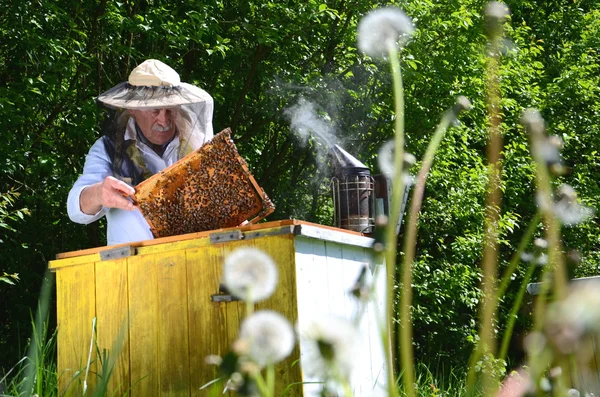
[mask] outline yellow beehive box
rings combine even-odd
[[[229,301],[220,290],[223,259],[230,252],[241,246],[252,246],[263,250],[273,258],[279,270],[279,283],[273,296],[257,305],[258,310],[268,308],[279,312],[294,324],[306,321],[317,315],[354,316],[357,304],[348,292],[369,260],[371,239],[357,233],[293,220],[288,220],[163,238],[135,243],[59,254],[48,266],[56,273],[57,298],[59,387],[81,389],[91,345],[92,325],[95,318],[97,351],[107,350],[109,360],[114,360],[114,369],[109,385],[109,394],[137,396],[209,396],[211,392],[199,388],[216,377],[215,367],[206,363],[205,356],[226,354],[238,335],[239,326],[245,315],[245,305],[238,301]],[[361,325],[361,354],[353,383],[358,395],[370,395],[374,386],[384,381],[383,358],[375,314],[383,311],[383,302],[380,298],[367,312]],[[305,346],[300,343],[288,359],[276,366],[278,396],[289,384],[313,381],[303,375]],[[289,388],[287,396],[311,396],[319,385],[299,383]],[[101,363],[94,347],[88,380],[92,388]],[[378,283],[384,285],[383,277]],[[300,359],[300,365],[293,364]]]

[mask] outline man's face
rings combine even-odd
[[[137,124],[140,128],[146,139],[153,144],[158,145],[165,145],[174,135],[176,131],[172,109],[161,109],[139,110],[129,110],[130,113],[134,118]]]

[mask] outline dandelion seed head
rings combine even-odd
[[[403,169],[407,170],[411,168],[416,162],[416,158],[413,154],[405,152],[404,154],[403,163]]]
[[[484,12],[485,16],[496,19],[503,20],[510,14],[508,7],[504,3],[496,1],[492,1],[487,3]]]
[[[352,372],[353,363],[357,354],[356,350],[358,346],[359,336],[358,332],[350,321],[342,318],[333,317],[325,319],[315,319],[309,323],[299,326],[299,335],[306,343],[305,356],[302,361],[306,364],[305,373],[310,377],[324,377],[328,379],[349,379]]]
[[[546,337],[540,332],[532,332],[526,336],[524,340],[524,350],[531,355],[536,355],[543,351],[547,343]]]
[[[539,386],[542,391],[546,392],[550,392],[552,389],[552,385],[550,381],[547,377],[542,377],[539,382]]]
[[[241,326],[240,335],[240,339],[246,341],[249,347],[248,354],[252,361],[262,368],[267,365],[276,363],[286,358],[292,352],[295,341],[294,332],[292,327],[288,320],[281,315],[273,311],[263,310],[255,313],[244,320]]]
[[[580,392],[578,390],[574,389],[569,389],[567,392],[567,397],[580,397]]]
[[[395,173],[395,161],[394,157],[395,149],[395,140],[389,140],[380,147],[378,154],[378,164],[381,171],[387,178],[394,179]],[[405,180],[405,185],[409,185],[412,184],[412,177],[408,174],[408,170],[416,163],[416,157],[410,153],[405,152],[404,154],[402,168],[402,174]]]
[[[277,268],[271,257],[259,249],[248,247],[243,247],[235,250],[225,258],[223,274],[223,281],[228,290],[236,297],[254,302],[266,299],[273,293],[276,287],[278,277]]]
[[[520,121],[523,126],[527,129],[530,134],[543,134],[545,130],[545,122],[539,111],[537,109],[529,108],[524,111],[521,117]]]
[[[453,107],[453,111],[456,116],[457,116],[463,111],[467,111],[471,109],[472,108],[472,104],[468,98],[464,96],[461,95],[456,98],[455,104]]]
[[[557,198],[554,204],[553,209],[555,216],[565,225],[569,226],[581,223],[591,218],[594,213],[593,209],[589,207],[583,206],[579,203],[574,189],[568,185],[561,185],[558,190],[557,194]]]
[[[358,47],[360,51],[374,58],[383,58],[387,57],[390,48],[398,44],[402,46],[407,42],[414,31],[414,26],[411,19],[401,10],[396,7],[385,7],[371,11],[359,22],[358,29]]]
[[[487,32],[489,37],[497,37],[501,36],[503,29],[503,24],[507,18],[510,14],[508,7],[504,3],[496,1],[487,2],[484,12],[485,19],[486,23]]]
[[[559,137],[554,135],[544,139],[539,148],[539,153],[541,157],[549,167],[560,165],[561,161],[560,150],[563,148],[564,144],[563,140]]]
[[[392,139],[382,145],[379,150],[378,155],[378,164],[381,171],[387,178],[393,179],[395,173],[394,166],[394,160],[393,156],[395,143]]]
[[[585,280],[573,283],[566,298],[560,301],[554,302],[549,306],[544,325],[545,333],[552,344],[560,353],[567,354],[577,353],[582,354],[588,354],[588,341],[597,337],[600,330],[600,285],[597,281]]]

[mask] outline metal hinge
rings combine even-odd
[[[243,233],[237,229],[235,230],[229,230],[231,231],[213,233],[209,235],[211,244],[242,240],[244,237]]]
[[[102,261],[107,260],[111,260],[123,258],[136,255],[136,249],[131,246],[123,246],[105,250],[99,253]]]

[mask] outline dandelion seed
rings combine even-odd
[[[576,194],[573,188],[568,185],[562,185],[558,190],[556,202],[554,204],[554,213],[561,222],[566,225],[574,225],[585,221],[592,217],[594,212],[592,208],[586,207],[578,203]]]
[[[364,53],[374,58],[384,58],[388,56],[390,48],[398,44],[402,46],[407,42],[414,31],[414,27],[411,19],[402,11],[396,7],[386,7],[371,11],[359,22],[358,29],[358,48]]]
[[[266,299],[274,292],[276,286],[278,275],[276,266],[271,257],[262,251],[251,247],[243,247],[232,252],[225,260],[223,274],[225,287],[236,297],[254,302]]]
[[[307,376],[320,378],[340,380],[341,379],[348,380],[352,372],[353,363],[356,359],[359,336],[358,332],[352,323],[345,319],[335,317],[327,319],[316,319],[309,323],[300,327],[299,335],[306,343],[305,355],[303,359]]]
[[[289,356],[293,349],[295,340],[292,326],[284,317],[277,313],[272,311],[264,310],[255,313],[243,321],[240,332],[240,339],[246,341],[249,347],[248,354],[252,361],[261,367],[279,362]]]

